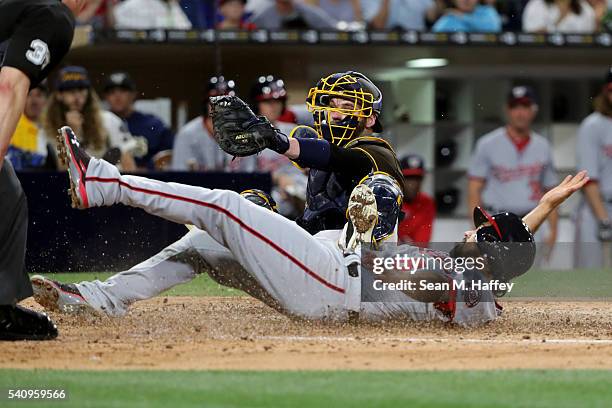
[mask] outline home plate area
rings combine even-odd
[[[196,297],[178,296],[157,298],[135,304],[124,318],[85,315],[73,316],[50,313],[60,331],[59,339],[49,342],[24,342],[6,343],[0,350],[0,368],[42,368],[77,370],[151,369],[156,370],[340,370],[351,369],[368,370],[535,369],[612,369],[612,304],[603,302],[566,302],[506,301],[502,318],[480,328],[463,328],[443,323],[387,322],[351,325],[297,321],[284,316],[255,300],[244,297]],[[23,304],[40,310],[39,306],[29,298]]]

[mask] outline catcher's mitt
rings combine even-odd
[[[214,130],[214,136],[222,150],[231,155],[240,157],[253,155],[260,152],[267,147],[281,154],[287,151],[289,144],[288,138],[277,129],[264,117],[257,117],[248,106],[239,98],[235,96],[224,95],[210,98],[212,118]]]

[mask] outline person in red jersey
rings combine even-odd
[[[402,208],[404,216],[398,227],[398,233],[399,243],[407,243],[423,247],[427,247],[431,239],[432,229],[434,218],[436,213],[436,209],[434,201],[429,195],[421,191],[422,183],[425,174],[423,157],[415,154],[411,154],[400,160],[401,167],[404,178],[404,186],[405,196]]]

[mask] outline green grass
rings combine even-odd
[[[67,390],[70,399],[62,402],[36,403],[35,406],[74,407],[261,407],[358,407],[502,407],[606,407],[612,400],[612,371],[539,371],[533,370],[513,371],[377,372],[349,371],[323,372],[238,372],[152,371],[82,372],[35,370],[0,370],[0,406],[34,406],[24,402],[6,404],[7,388],[58,388]]]
[[[563,298],[612,298],[612,270],[584,269],[576,269],[574,270],[563,270],[559,271],[551,270],[533,270],[522,276],[514,280],[515,285],[511,293],[508,294],[509,297],[533,297],[546,299]]]
[[[210,279],[208,275],[198,275],[194,280],[186,284],[179,285],[164,293],[164,296],[247,296],[244,292],[234,289],[222,286]],[[51,273],[43,275],[51,279],[57,280],[64,283],[77,283],[83,281],[100,280],[104,280],[113,275],[113,273],[103,272],[98,273]]]

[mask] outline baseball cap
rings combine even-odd
[[[526,105],[533,105],[537,104],[537,101],[534,90],[530,87],[526,86],[513,86],[508,95],[507,100],[508,105],[515,105],[519,104]]]
[[[135,91],[136,89],[135,83],[127,72],[117,71],[112,73],[108,76],[107,80],[104,85],[104,92],[108,92],[110,90],[115,88],[119,88],[131,91]]]
[[[424,159],[419,155],[415,154],[411,154],[406,156],[400,160],[400,164],[403,176],[418,176],[423,177],[425,173],[424,168]]]
[[[78,66],[67,66],[60,70],[57,78],[56,85],[56,89],[60,91],[75,89],[79,89],[88,88],[92,85],[87,71],[84,67]]]

